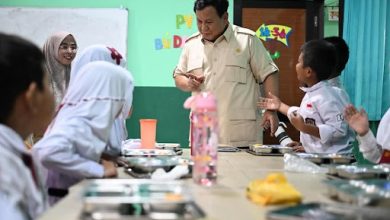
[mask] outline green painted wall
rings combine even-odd
[[[196,19],[192,9],[194,0],[100,0],[0,0],[0,7],[42,7],[65,8],[127,8],[129,12],[128,23],[127,58],[127,64],[135,79],[134,102],[133,100],[134,111],[132,116],[127,122],[130,138],[139,138],[139,118],[154,118],[158,119],[157,131],[157,141],[162,142],[179,142],[183,146],[188,146],[188,132],[189,128],[188,111],[183,108],[183,101],[191,94],[182,92],[174,87],[174,82],[172,78],[172,73],[178,61],[179,56],[181,52],[181,48],[174,48],[173,41],[173,35],[179,36],[184,42],[184,38],[197,31],[196,23]],[[233,0],[230,0],[229,14],[230,20],[233,21]],[[161,49],[156,44],[156,39],[169,44]],[[184,16],[187,16],[187,24],[184,19]],[[0,31],[1,29],[1,19],[0,21]]]
[[[188,147],[189,127],[189,111],[183,108],[184,100],[191,94],[182,92],[174,87],[136,87],[134,91],[133,109],[133,113],[131,117],[127,122],[129,137],[134,138],[139,138],[139,119],[144,118],[155,118],[158,120],[156,138],[158,142],[162,142],[179,143],[183,146]]]
[[[94,8],[127,8],[129,12],[128,25],[128,53],[127,58],[129,70],[133,73],[137,86],[170,87],[174,87],[174,83],[172,79],[171,74],[178,60],[181,50],[180,48],[173,48],[173,34],[185,38],[197,31],[196,20],[193,10],[193,0],[111,0],[44,0],[0,0],[0,7],[6,6],[13,7],[39,7]],[[155,39],[163,39],[170,43],[170,48],[156,50],[155,43]],[[185,15],[191,17],[192,21],[188,26],[184,23],[179,22],[180,26],[176,26],[177,16]],[[230,19],[233,20],[233,0],[230,0],[230,5],[229,9]]]
[[[339,2],[339,0],[325,0],[324,5],[325,5],[324,10],[324,37],[333,36],[338,36],[339,34],[338,27],[339,29],[339,22],[337,21],[330,21],[328,17],[328,10],[331,9],[332,9],[332,7],[338,6]]]

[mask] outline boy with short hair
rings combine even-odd
[[[54,97],[49,87],[47,74],[44,71],[44,56],[40,49],[35,45],[19,37],[0,33],[0,104],[1,102],[0,114],[0,219],[36,219],[47,207],[47,203],[45,194],[42,190],[42,184],[38,164],[33,161],[29,152],[25,147],[23,141],[27,136],[33,132],[40,132],[44,131],[51,120],[54,112]]]
[[[306,43],[302,46],[300,55],[296,66],[297,78],[303,86],[301,89],[306,93],[301,103],[300,107],[291,107],[280,101],[278,97],[271,94],[269,95],[273,98],[261,100],[258,104],[259,107],[271,110],[277,110],[288,116],[293,126],[300,131],[300,140],[306,152],[311,153],[350,153],[352,148],[352,142],[354,139],[354,135],[348,127],[347,123],[343,119],[343,110],[345,105],[336,91],[326,80],[333,74],[336,63],[336,52],[334,46],[330,43],[323,40],[313,40]]]
[[[329,42],[335,47],[337,55],[337,59],[336,66],[334,73],[330,75],[329,79],[328,80],[329,84],[334,88],[339,95],[345,105],[349,104],[350,100],[349,96],[342,85],[339,77],[344,69],[348,61],[349,57],[349,48],[343,38],[337,36],[333,36],[331,37],[327,37],[323,39],[328,42]]]

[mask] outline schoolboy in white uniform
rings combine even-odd
[[[334,70],[336,60],[335,47],[328,42],[321,40],[313,40],[306,43],[302,46],[296,69],[298,80],[305,86],[300,88],[306,93],[301,103],[300,107],[291,107],[280,101],[279,98],[270,93],[271,99],[264,99],[258,103],[259,107],[273,110],[277,110],[288,116],[293,126],[300,131],[300,140],[306,152],[311,153],[350,153],[352,148],[351,144],[354,139],[354,134],[348,129],[348,125],[343,119],[343,110],[345,105],[335,90],[326,81]]]
[[[42,132],[49,123],[53,115],[54,109],[54,97],[49,86],[48,74],[44,72],[44,55],[38,47],[27,41],[16,36],[4,34],[0,33],[0,104],[1,102],[0,114],[0,219],[4,220],[35,219],[47,209],[47,197],[43,189],[43,184],[39,164],[32,160],[31,156],[23,142],[24,139],[33,132]]]
[[[342,37],[334,36],[332,37],[327,37],[323,39],[326,41],[332,43],[336,50],[337,56],[336,68],[333,74],[329,77],[328,81],[330,85],[334,88],[339,95],[345,105],[350,104],[350,99],[348,94],[345,90],[343,86],[340,81],[340,77],[341,73],[344,69],[349,58],[349,50],[348,46]]]

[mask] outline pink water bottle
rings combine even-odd
[[[218,142],[218,129],[217,106],[216,98],[210,93],[203,92],[191,97],[186,100],[185,105],[186,108],[191,108],[192,113],[191,120],[191,144],[192,158],[194,162],[193,171],[193,178],[195,182],[201,185],[210,186],[216,183],[217,177],[217,164]]]

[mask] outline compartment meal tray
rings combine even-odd
[[[354,159],[353,155],[347,154],[338,154],[318,153],[292,153],[294,154],[301,158],[306,159],[314,163],[319,164],[350,164],[355,161],[355,157]]]
[[[205,217],[205,213],[194,203],[193,199],[184,183],[176,181],[161,182],[157,182],[149,180],[123,179],[102,180],[92,180],[86,187],[84,193],[84,203],[83,210],[81,214],[81,219],[94,220],[143,219],[197,219]]]
[[[294,206],[281,208],[270,211],[266,213],[266,218],[270,220],[299,220],[316,219],[339,220],[345,220],[366,219],[385,220],[389,219],[390,214],[390,210],[383,208],[365,207],[361,207],[343,204],[309,203]]]
[[[346,179],[388,179],[390,176],[390,169],[384,167],[380,165],[338,165],[340,166],[332,167],[329,172],[333,176]]]
[[[353,180],[335,179],[333,180],[326,180],[325,183],[328,189],[328,196],[336,200],[346,203],[354,204],[359,205],[370,205],[383,206],[390,207],[390,181],[381,179]]]
[[[284,147],[280,145],[266,145],[254,144],[256,145],[252,145],[245,151],[247,152],[254,155],[259,156],[282,156],[286,153],[289,153],[293,151],[293,149],[289,147]]]
[[[165,172],[169,172],[174,168],[179,165],[184,165],[188,166],[190,171],[188,175],[183,176],[182,178],[186,178],[191,176],[192,167],[193,163],[190,159],[183,158],[178,156],[166,157],[156,156],[158,157],[123,157],[118,159],[123,166],[124,166],[125,172],[135,178],[144,178],[149,179],[152,173],[158,169],[164,169]]]
[[[171,149],[159,149],[155,148],[157,149],[122,149],[122,156],[127,157],[146,157],[165,156],[176,156],[182,153],[183,152],[178,152],[178,153]]]

